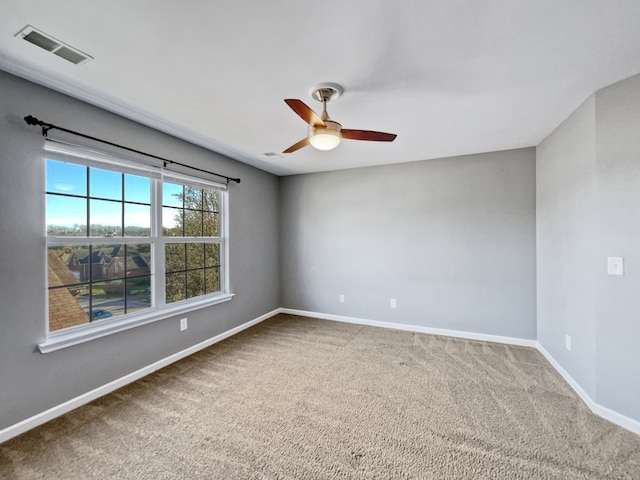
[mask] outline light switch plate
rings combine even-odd
[[[608,257],[607,262],[607,271],[608,275],[624,275],[624,261],[623,257]]]

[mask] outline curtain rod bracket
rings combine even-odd
[[[42,131],[42,137],[48,137],[48,131],[56,128],[54,125],[46,123],[42,121],[35,117],[29,115],[23,118],[28,125],[36,125],[41,127]]]
[[[42,127],[42,135],[47,138],[48,134],[48,131],[52,129],[57,129],[68,133],[86,138],[95,141],[113,146],[139,154],[154,158],[163,162],[165,169],[168,164],[173,164],[222,178],[226,179],[227,185],[231,181],[238,183],[240,183],[240,178],[233,178],[202,169],[147,153],[114,143],[61,127],[48,123],[46,123],[31,115],[29,115],[23,118],[29,126],[37,125]]]

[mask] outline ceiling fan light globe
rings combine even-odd
[[[312,146],[317,149],[325,151],[334,149],[340,144],[341,138],[340,133],[331,130],[321,129],[317,129],[322,131],[317,131],[309,139]]]
[[[309,131],[309,142],[315,149],[326,151],[334,149],[340,144],[342,136],[340,132],[341,128],[339,123],[329,120],[325,120],[325,126],[310,126]]]

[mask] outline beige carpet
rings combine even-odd
[[[0,478],[8,479],[501,479],[640,479],[640,437],[592,414],[546,360],[534,349],[280,315],[10,441],[0,445]]]

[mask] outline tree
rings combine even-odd
[[[184,237],[179,243],[165,243],[166,297],[168,303],[212,293],[220,290],[219,266],[220,262],[220,243],[210,243],[206,238],[220,237],[219,210],[220,195],[218,191],[187,186],[183,186],[183,192],[174,195],[182,206],[174,216],[174,226],[162,229],[165,236]]]

